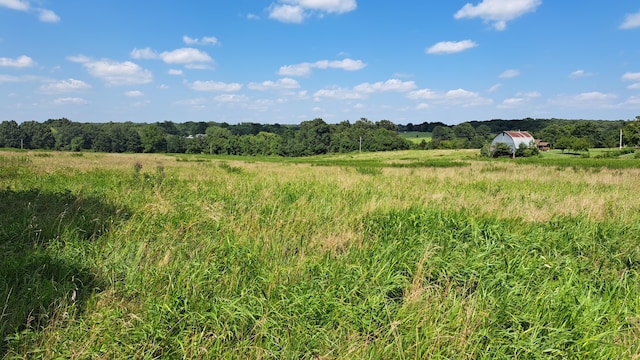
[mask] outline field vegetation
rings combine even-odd
[[[525,159],[481,159],[477,150],[411,151],[352,153],[299,158],[30,151],[0,151],[0,356],[8,359],[37,358],[103,359],[178,358],[298,359],[553,358],[640,359],[640,160],[629,158],[536,157]]]

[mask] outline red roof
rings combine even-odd
[[[506,134],[513,138],[529,138],[533,139],[533,138],[528,132],[524,131],[505,131]]]

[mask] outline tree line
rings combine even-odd
[[[245,123],[234,124],[211,122],[191,122],[177,123],[166,121],[151,124],[130,122],[88,123],[75,122],[65,118],[48,120],[43,122],[27,121],[19,124],[13,120],[0,122],[0,147],[13,148],[76,151],[170,153],[208,153],[212,154],[302,156],[359,151],[383,151],[411,149],[440,149],[481,148],[491,142],[496,133],[509,130],[527,130],[536,138],[550,143],[552,147],[564,150],[585,150],[592,147],[618,147],[621,130],[625,146],[640,146],[640,115],[635,120],[625,121],[535,119],[472,121],[454,125],[447,125],[441,122],[397,125],[388,120],[372,121],[362,118],[352,123],[346,120],[336,124],[329,124],[319,118],[292,125]],[[413,144],[399,134],[406,131],[431,132],[431,140]]]
[[[319,118],[293,125],[242,123],[234,125],[212,122],[195,122],[175,123],[170,121],[148,124],[127,122],[123,123],[81,123],[63,119],[50,119],[44,122],[29,121],[19,124],[14,121],[3,121],[0,125],[0,147],[73,151],[91,150],[100,152],[189,153],[208,153],[212,154],[301,156],[358,151],[381,151],[409,149],[413,144],[399,135],[396,125],[386,119],[375,122],[362,118],[353,123],[346,121],[336,124],[329,124]]]

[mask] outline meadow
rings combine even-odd
[[[296,359],[553,358],[640,359],[640,159],[628,158],[549,158],[489,160],[479,158],[477,149],[349,154],[300,158],[179,155],[0,151],[0,358],[136,359],[189,358],[218,359]]]

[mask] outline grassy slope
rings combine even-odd
[[[42,153],[0,153],[0,240],[0,285],[1,333],[0,354],[6,357],[125,358],[463,358],[528,357],[633,358],[640,356],[640,298],[638,237],[640,233],[640,161],[624,160],[625,167],[611,169],[592,166],[594,159],[574,159],[588,166],[545,166],[504,161],[476,161],[476,151],[406,152],[345,155],[287,161],[252,161],[200,157],[141,155]],[[397,163],[418,164],[410,167],[391,167]],[[461,161],[466,165],[451,167],[445,165]]]

